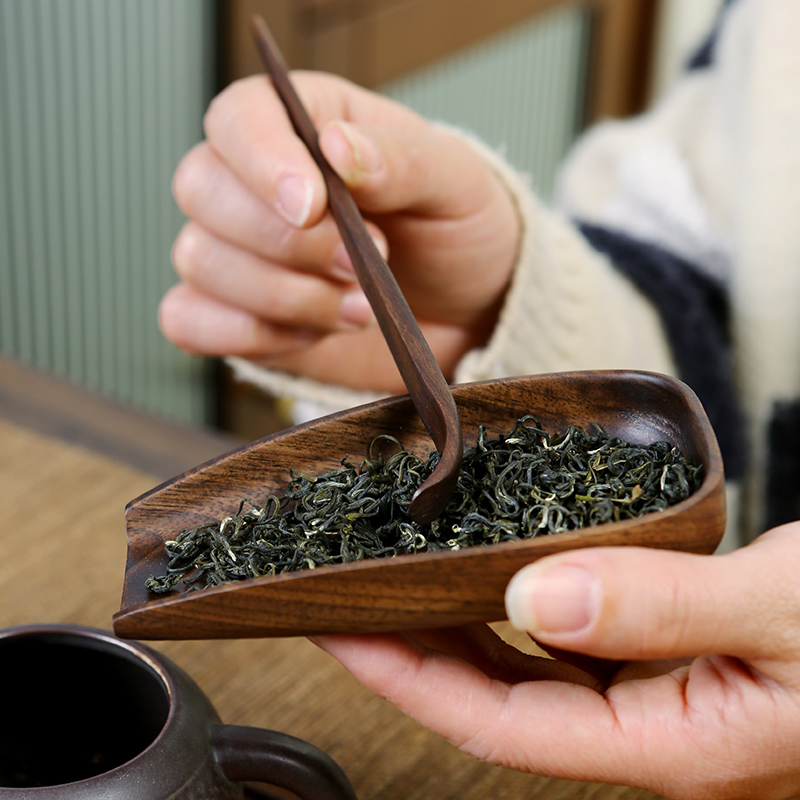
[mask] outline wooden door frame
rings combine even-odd
[[[624,117],[642,110],[646,102],[659,0],[473,0],[220,0],[218,13],[220,54],[219,68],[221,85],[262,70],[250,39],[249,21],[254,13],[265,16],[291,67],[330,71],[373,89],[559,6],[584,7],[592,16],[588,62],[587,123],[605,117]]]

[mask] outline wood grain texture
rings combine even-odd
[[[224,722],[279,730],[309,741],[334,757],[350,777],[360,800],[475,800],[534,797],[538,800],[657,800],[658,796],[639,789],[552,779],[515,772],[475,761],[362,687],[331,658],[303,638],[158,642],[153,645],[183,668],[208,695]],[[118,605],[125,551],[123,510],[129,495],[149,488],[157,477],[93,452],[85,442],[65,442],[4,419],[0,410],[0,506],[3,510],[3,524],[0,528],[0,628],[53,621],[107,628]],[[184,446],[192,449],[192,433],[186,430]]]
[[[505,0],[490,3],[485,0],[229,0],[220,14],[221,84],[261,71],[258,57],[250,46],[249,21],[254,13],[264,15],[292,67],[333,72],[371,89],[398,79],[554,9],[568,5],[591,11],[593,20],[588,66],[590,89],[587,100],[587,121],[613,117],[623,117],[641,111],[645,103],[658,0]]]
[[[121,610],[113,624],[119,636],[148,639],[249,637],[426,628],[502,619],[504,589],[511,576],[526,563],[556,551],[588,546],[637,545],[710,553],[716,548],[725,528],[724,479],[718,446],[699,400],[685,385],[673,379],[650,373],[607,371],[520,377],[453,387],[468,447],[475,441],[479,424],[487,425],[490,436],[509,430],[517,418],[533,412],[548,432],[562,432],[570,422],[586,427],[596,422],[608,433],[638,444],[666,439],[679,447],[689,460],[705,465],[705,477],[699,490],[686,500],[662,512],[586,530],[485,547],[373,560],[233,583],[202,591],[177,593],[156,600],[147,594],[143,582],[166,568],[164,543],[182,530],[231,516],[242,499],[281,494],[291,468],[313,475],[338,467],[344,455],[358,464],[373,437],[383,433],[397,436],[407,449],[427,456],[431,445],[408,397],[392,398],[324,418],[263,439],[179,477],[132,501],[127,508],[128,558]]]
[[[157,642],[153,645],[183,668],[204,689],[225,723],[256,726],[290,733],[321,748],[337,760],[353,782],[360,800],[470,800],[533,798],[540,800],[657,800],[657,795],[639,789],[551,779],[498,768],[475,761],[362,687],[332,659],[301,637],[245,640]],[[3,419],[0,410],[0,506],[3,510],[3,524],[0,528],[0,627],[47,622],[83,624],[108,629],[119,598],[125,552],[123,511],[127,498],[152,486],[157,477],[91,451],[86,442],[65,442]],[[184,430],[184,449],[194,448],[191,431]]]
[[[207,429],[192,428],[138,410],[7,358],[0,356],[0,417],[60,439],[77,443],[160,479],[167,479],[199,463],[241,446],[244,439]]]
[[[515,772],[475,761],[362,687],[331,658],[303,638],[157,642],[153,645],[183,668],[208,695],[224,722],[280,730],[310,742],[333,756],[350,777],[360,800],[498,800],[534,797],[538,800],[657,800],[657,795],[639,789],[552,779]],[[66,442],[5,419],[0,408],[0,506],[3,510],[3,524],[0,528],[0,627],[49,622],[82,624],[108,629],[119,598],[125,552],[123,509],[129,497],[150,487],[158,477],[91,451],[91,439]],[[195,446],[192,430],[185,429],[177,448],[191,451]],[[53,424],[60,429],[67,421],[55,407]],[[68,405],[88,399],[78,391]],[[508,629],[496,626],[510,639]]]
[[[588,0],[588,6],[593,12],[593,27],[590,39],[587,77],[586,120],[590,122],[611,118],[623,118],[639,112],[646,106],[652,69],[652,53],[655,37],[658,0]]]

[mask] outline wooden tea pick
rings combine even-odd
[[[316,128],[290,82],[284,60],[264,20],[257,15],[252,22],[257,46],[266,69],[299,137],[304,143],[322,172],[328,192],[329,205],[361,285],[370,303],[414,405],[441,455],[441,459],[432,474],[418,488],[412,500],[408,515],[417,522],[426,523],[438,516],[447,504],[455,488],[462,459],[463,441],[460,419],[449,387],[388,265],[380,254],[346,185],[330,165],[320,149]]]

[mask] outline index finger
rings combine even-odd
[[[307,227],[319,221],[325,212],[327,197],[322,175],[304,145],[295,134],[285,109],[266,75],[256,75],[231,84],[213,100],[204,118],[204,128],[209,145],[253,193],[276,210],[289,222],[298,227]]]

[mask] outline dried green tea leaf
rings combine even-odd
[[[398,440],[383,435],[371,443],[367,457],[358,468],[344,458],[340,467],[315,477],[293,472],[283,497],[269,496],[261,505],[243,502],[235,514],[219,522],[180,532],[175,540],[164,543],[168,559],[165,574],[147,579],[146,588],[153,593],[168,593],[181,581],[186,589],[204,588],[232,581],[363,560],[426,551],[452,550],[552,534],[632,518],[664,509],[688,497],[701,483],[702,467],[690,464],[677,448],[664,441],[638,446],[607,435],[597,426],[591,431],[572,425],[561,435],[549,435],[531,415],[518,419],[510,433],[490,438],[482,425],[475,445],[465,451],[455,492],[444,512],[429,524],[417,524],[406,513],[415,490],[434,469],[441,455],[434,450],[425,460],[406,450]],[[378,454],[389,442],[397,449],[389,458]]]

